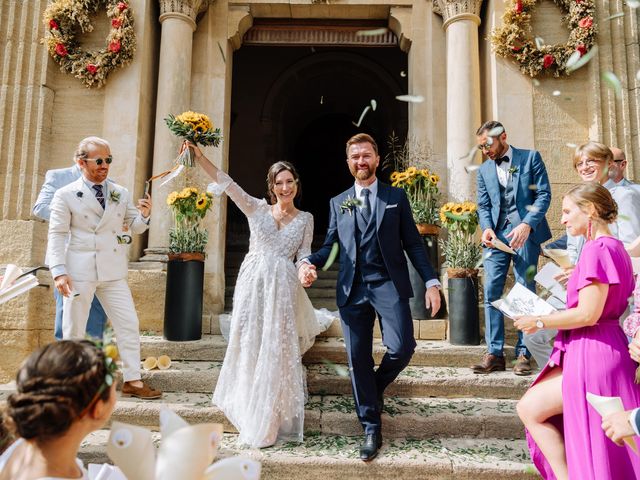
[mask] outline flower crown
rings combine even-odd
[[[91,339],[97,348],[103,351],[105,358],[105,368],[106,372],[104,380],[87,406],[80,412],[79,417],[83,416],[93,407],[104,391],[112,386],[113,384],[118,367],[116,360],[118,357],[118,349],[113,339],[113,330],[110,326],[105,328],[102,339],[96,338]]]

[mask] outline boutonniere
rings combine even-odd
[[[518,172],[518,167],[514,166],[512,166],[508,169],[508,173],[511,174],[513,174]]]
[[[109,197],[110,201],[117,204],[120,201],[121,193],[117,191],[113,190],[111,192],[110,190]]]
[[[351,215],[354,209],[362,205],[362,201],[360,199],[353,197],[349,196],[340,204],[340,210],[343,214],[347,212]]]

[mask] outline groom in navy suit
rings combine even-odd
[[[483,261],[484,273],[485,335],[488,350],[481,363],[472,367],[474,373],[481,374],[505,370],[503,351],[504,341],[504,321],[502,313],[490,304],[502,296],[510,263],[512,262],[515,280],[535,292],[535,284],[531,272],[535,273],[540,252],[540,244],[552,237],[545,216],[550,204],[551,192],[546,169],[539,152],[512,147],[506,141],[507,135],[501,123],[489,120],[476,131],[478,147],[488,158],[478,170],[477,187],[479,223],[482,230],[482,241],[486,247]],[[532,372],[529,360],[531,355],[524,343],[520,331],[515,349],[517,360],[513,370],[516,375],[528,375]],[[546,362],[552,349],[543,341],[539,341],[533,336],[546,334],[541,330],[527,339],[527,344],[541,350],[536,357]],[[497,237],[516,251],[515,255],[496,249],[493,242]]]
[[[410,283],[405,252],[426,284],[425,302],[435,316],[440,307],[440,284],[430,263],[414,222],[408,200],[404,191],[377,181],[375,173],[380,161],[377,145],[373,138],[365,134],[357,134],[347,141],[347,162],[356,184],[330,201],[330,222],[324,245],[318,251],[299,263],[299,274],[302,284],[308,287],[316,277],[315,268],[324,265],[335,242],[340,246],[340,268],[337,286],[337,299],[351,374],[352,386],[358,417],[364,429],[365,438],[360,450],[360,458],[366,462],[375,458],[382,443],[381,428],[381,416],[384,390],[408,364],[416,346],[409,303],[413,293]],[[376,371],[372,354],[373,329],[377,312],[384,342],[387,350]]]

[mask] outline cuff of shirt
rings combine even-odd
[[[55,280],[58,276],[67,274],[65,265],[64,264],[60,264],[52,267],[50,269],[51,274],[53,279]]]
[[[637,421],[637,416],[640,411],[640,408],[633,409],[629,417],[629,421],[636,435],[640,436],[640,431],[638,430]]]
[[[437,279],[434,279],[427,281],[425,284],[426,289],[428,289],[435,286],[436,287],[440,289],[442,288],[441,284]]]
[[[151,224],[150,223],[150,216],[146,217],[142,216],[142,221],[147,225]]]

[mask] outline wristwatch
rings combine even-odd
[[[539,329],[544,329],[544,323],[542,321],[540,316],[536,317],[536,327]]]

